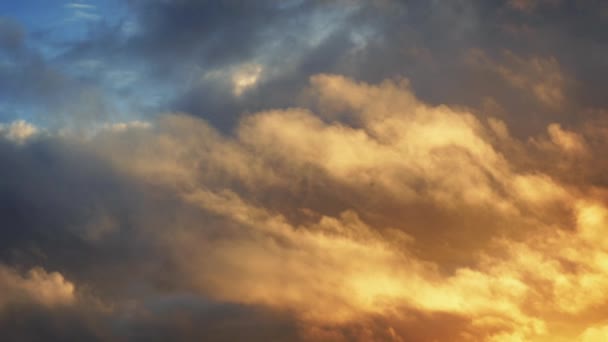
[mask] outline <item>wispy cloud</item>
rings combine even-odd
[[[89,20],[95,20],[93,21],[100,20],[102,17],[100,15],[83,11],[76,11],[74,14],[74,18],[78,19]]]
[[[64,5],[67,8],[71,9],[88,10],[93,10],[97,9],[97,7],[93,5],[80,3],[69,3]]]
[[[64,7],[72,11],[72,16],[71,14],[70,20],[78,20],[95,21],[99,20],[103,17],[97,13],[97,8],[95,5],[80,3],[69,3],[64,5]]]

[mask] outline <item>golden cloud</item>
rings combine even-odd
[[[593,341],[608,338],[601,313],[608,299],[608,240],[604,231],[608,224],[608,209],[599,193],[561,180],[561,176],[512,161],[525,157],[503,154],[513,144],[526,145],[510,137],[505,124],[496,119],[482,121],[468,111],[447,106],[429,106],[415,97],[405,81],[386,81],[374,86],[331,74],[313,77],[306,96],[312,109],[298,108],[260,112],[242,119],[233,134],[224,136],[199,119],[183,115],[168,115],[148,130],[104,132],[97,137],[95,147],[120,170],[153,185],[174,191],[183,202],[212,216],[213,221],[184,223],[160,233],[190,287],[218,300],[261,305],[293,313],[299,318],[304,338],[339,340],[341,327],[360,324],[371,317],[384,317],[390,324],[383,331],[382,339],[407,340],[400,326],[411,326],[411,311],[428,316],[418,322],[457,317],[469,323],[453,332],[449,341]],[[548,127],[549,142],[565,153],[593,153],[580,134],[552,125]],[[201,227],[220,224],[222,233],[214,235]],[[431,332],[416,339],[431,339]],[[380,339],[373,334],[367,339]]]
[[[49,273],[41,268],[33,268],[24,276],[20,274],[15,270],[6,266],[0,265],[0,309],[7,305],[14,304],[29,303],[51,307],[59,305],[67,305],[75,302],[75,289],[74,284],[64,278],[60,273],[54,272]]]

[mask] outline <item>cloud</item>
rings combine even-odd
[[[559,124],[550,124],[547,129],[550,136],[551,141],[561,149],[568,153],[586,153],[586,148],[581,136],[576,133],[572,132],[565,131],[561,128]]]
[[[64,5],[65,7],[70,9],[87,10],[93,10],[97,8],[96,6],[88,4],[78,3],[69,3]]]
[[[480,50],[471,50],[467,58],[468,62],[478,67],[486,68],[498,75],[512,86],[526,92],[532,93],[538,101],[549,107],[557,107],[562,106],[566,98],[565,91],[567,82],[556,59],[551,57],[546,59],[537,57],[525,60],[509,51],[503,52],[507,63],[503,64],[496,62],[492,62],[484,52]]]
[[[25,121],[21,120],[17,120],[8,125],[4,124],[0,124],[0,133],[7,139],[18,143],[22,143],[36,135],[40,131],[37,127]]]
[[[9,101],[14,107],[34,106],[37,114],[46,114],[41,108],[51,108],[45,118],[67,116],[80,119],[85,112],[92,118],[135,113],[157,113],[161,111],[184,111],[201,117],[228,132],[242,113],[289,106],[309,77],[319,73],[335,73],[370,82],[406,75],[421,99],[433,104],[451,104],[479,108],[481,98],[492,98],[506,110],[503,118],[515,133],[536,134],[550,123],[590,105],[603,104],[604,97],[594,89],[601,89],[602,81],[593,70],[603,67],[602,49],[593,48],[602,40],[595,29],[602,5],[595,1],[575,6],[580,15],[568,16],[566,6],[555,6],[544,20],[534,22],[533,16],[522,16],[504,9],[509,3],[466,1],[452,4],[417,2],[407,4],[396,1],[291,2],[284,6],[272,1],[259,1],[254,4],[189,1],[133,1],[118,10],[116,18],[91,22],[90,33],[66,42],[54,42],[52,30],[40,34],[46,48],[36,52],[37,43],[28,45],[45,68],[36,70],[22,59],[23,70],[32,70],[31,77],[18,77],[8,72],[3,79],[21,80],[6,87],[8,94],[20,89]],[[263,73],[246,92],[237,91],[232,78],[243,77],[237,71],[241,67],[254,64],[263,66]],[[489,56],[490,65],[471,66],[462,55],[475,48]],[[91,60],[103,61],[98,68],[89,69],[74,67]],[[536,113],[527,125],[519,125],[520,118],[531,109]],[[72,3],[71,9],[98,15],[83,9],[80,3]],[[579,54],[574,52],[593,50],[595,54]],[[207,77],[214,73],[224,73],[225,77]],[[67,104],[65,98],[84,100]],[[503,50],[509,50],[512,55],[500,57]],[[121,121],[142,118],[120,117]],[[56,51],[46,57],[42,51]],[[504,27],[517,28],[509,31],[499,29]],[[502,66],[502,73],[495,70],[497,65]],[[577,39],[581,35],[590,38],[586,40]],[[75,91],[81,96],[67,96]],[[533,108],[539,104],[546,108]]]
[[[87,20],[92,20],[94,21],[99,20],[103,17],[101,16],[93,13],[87,12],[80,10],[74,11],[73,18]]]
[[[421,341],[436,336],[412,331],[411,324],[450,324],[450,336],[456,340],[478,335],[491,342],[516,338],[531,340],[560,336],[582,336],[587,323],[569,322],[564,317],[578,317],[589,324],[599,324],[593,313],[603,301],[608,282],[603,274],[605,248],[601,232],[608,216],[600,193],[563,182],[559,171],[521,169],[517,161],[525,156],[501,153],[521,143],[540,148],[516,153],[570,153],[568,146],[585,146],[586,153],[595,153],[595,145],[583,144],[589,132],[569,132],[558,126],[548,126],[548,137],[519,143],[500,120],[481,121],[465,109],[430,105],[418,99],[405,79],[371,84],[324,73],[313,77],[301,101],[311,107],[269,110],[245,116],[230,135],[223,134],[199,119],[183,114],[165,115],[153,123],[112,124],[88,137],[68,132],[23,142],[12,158],[42,152],[57,165],[49,185],[42,178],[35,182],[27,173],[42,166],[24,164],[19,172],[25,178],[23,185],[13,180],[11,193],[29,196],[31,203],[19,210],[34,210],[59,238],[54,244],[38,236],[37,220],[12,219],[28,228],[7,242],[14,250],[5,257],[65,268],[71,279],[91,286],[97,300],[114,315],[133,315],[125,328],[138,330],[142,321],[155,322],[165,311],[154,313],[149,320],[144,308],[148,300],[186,292],[216,302],[263,308],[273,313],[288,312],[290,332],[304,339],[348,339],[350,335],[400,339],[414,336]],[[71,249],[96,262],[96,270],[85,270],[62,252],[62,240],[71,241]],[[94,193],[80,191],[83,184],[99,186]],[[127,289],[134,286],[148,289],[137,296]],[[100,308],[87,311],[86,315],[107,315]],[[32,239],[38,244],[34,250],[21,243]],[[162,264],[172,265],[169,273],[159,272]],[[124,266],[115,266],[116,257],[122,258]],[[111,269],[115,279],[103,280]]]
[[[0,300],[0,309],[8,305],[18,303],[24,301],[51,307],[58,305],[71,305],[76,299],[75,288],[73,284],[65,279],[61,274],[56,272],[48,273],[43,268],[34,268],[29,271],[26,276],[22,276],[12,269],[2,264],[0,267],[0,285],[3,294]]]
[[[604,337],[608,280],[606,276],[608,201],[605,154],[608,128],[602,71],[606,63],[600,1],[566,3],[550,1],[284,1],[231,2],[138,0],[107,8],[114,15],[87,22],[88,31],[78,35],[47,27],[33,29],[27,20],[0,19],[0,117],[0,226],[0,294],[0,335],[9,340],[79,340],[124,341],[150,340],[427,341],[587,341]],[[68,3],[63,9],[90,19],[98,16],[95,5]]]
[[[546,136],[529,142],[517,141],[499,119],[483,121],[463,108],[430,105],[418,99],[405,79],[371,84],[325,73],[312,77],[301,101],[310,108],[277,109],[253,113],[241,119],[233,132],[225,135],[198,118],[182,114],[166,115],[151,123],[112,124],[87,136],[70,130],[20,143],[6,141],[1,156],[16,169],[3,177],[9,181],[4,201],[20,208],[3,214],[4,220],[22,228],[6,235],[4,260],[61,269],[62,275],[36,271],[28,278],[7,272],[27,289],[52,288],[41,292],[41,303],[72,296],[63,273],[92,293],[73,308],[84,318],[77,324],[96,336],[107,334],[114,317],[127,317],[117,335],[137,337],[143,327],[156,326],[170,308],[150,312],[146,303],[185,293],[217,303],[268,310],[270,326],[302,339],[358,337],[427,340],[441,336],[410,327],[445,324],[452,339],[465,341],[476,336],[491,342],[515,338],[531,340],[560,336],[582,337],[587,324],[601,324],[593,312],[601,307],[608,282],[603,275],[605,248],[601,232],[608,216],[600,194],[563,181],[558,170],[521,169],[519,160],[543,154],[562,153],[577,140],[590,154],[596,151],[586,131],[572,132],[550,125]],[[197,311],[185,310],[184,317],[167,326],[168,333],[198,336],[208,328],[185,328]],[[520,144],[541,147],[506,155],[502,152]],[[70,252],[97,265],[93,270],[73,261]],[[282,312],[289,316],[288,322],[273,319]],[[37,177],[34,170],[50,170],[46,177]],[[32,212],[25,218],[18,212]],[[565,317],[579,317],[570,323]]]
[[[185,219],[160,237],[175,266],[182,286],[215,300],[263,306],[292,313],[301,324],[300,335],[335,334],[340,337],[353,323],[378,315],[398,326],[403,319],[401,310],[459,317],[464,322],[455,334],[465,341],[467,336],[484,336],[487,341],[531,340],[582,333],[583,324],[568,324],[553,315],[586,315],[604,300],[603,247],[599,233],[605,223],[604,206],[592,195],[554,180],[551,175],[515,169],[492,134],[504,135],[465,111],[444,106],[430,106],[417,99],[405,82],[386,81],[374,86],[331,74],[312,77],[306,101],[320,111],[320,116],[299,108],[261,112],[243,118],[232,136],[224,136],[200,120],[180,114],[162,118],[155,130],[110,132],[99,135],[94,148],[118,168],[151,185],[174,191],[179,201],[214,218],[201,228]],[[439,227],[428,215],[448,215],[447,226]],[[311,199],[283,202],[272,197],[287,198],[291,192]],[[455,215],[471,215],[472,225],[459,225]],[[424,220],[418,221],[412,213],[424,203]],[[397,339],[401,334],[389,326],[385,332]],[[457,261],[445,270],[443,262],[451,257]],[[486,220],[474,213],[481,210],[490,218]],[[455,251],[438,248],[449,242]],[[399,211],[385,211],[387,207],[400,207]],[[434,229],[419,229],[417,223]]]
[[[102,16],[96,13],[97,9],[97,6],[88,4],[80,3],[69,3],[64,5],[65,8],[72,11],[72,19],[76,19],[92,21],[97,21],[103,18]]]
[[[233,73],[232,80],[234,85],[233,92],[236,96],[240,96],[243,92],[249,88],[253,87],[257,82],[259,77],[262,72],[262,67],[259,65],[249,65],[242,68]]]
[[[606,331],[606,327],[604,326],[596,326],[594,327],[590,327],[585,330],[580,337],[580,341],[583,342],[589,342],[600,341],[604,339],[608,336],[608,331]]]

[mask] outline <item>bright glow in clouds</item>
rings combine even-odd
[[[18,120],[8,124],[0,124],[0,135],[1,135],[10,140],[18,143],[22,143],[34,136],[39,132],[39,129],[35,126],[23,120]]]
[[[262,66],[258,64],[246,64],[236,69],[232,74],[233,90],[234,95],[239,96],[245,91],[250,88],[256,85],[263,70]]]

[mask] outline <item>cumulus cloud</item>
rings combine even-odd
[[[289,330],[303,339],[348,339],[349,333],[374,339],[437,338],[411,328],[412,324],[449,324],[451,340],[478,339],[492,341],[587,336],[585,323],[568,321],[567,317],[585,317],[585,322],[600,324],[593,313],[604,300],[608,281],[604,275],[605,247],[602,231],[608,217],[600,193],[561,182],[559,174],[523,169],[513,160],[524,157],[502,153],[516,143],[537,146],[542,139],[556,149],[538,148],[537,153],[574,152],[585,147],[582,136],[555,125],[548,127],[548,137],[519,143],[498,118],[483,122],[465,109],[430,105],[418,99],[405,79],[370,84],[335,75],[323,74],[312,77],[302,100],[309,107],[269,110],[245,116],[230,135],[222,133],[201,120],[184,114],[165,115],[155,122],[112,125],[87,137],[67,133],[45,137],[64,149],[79,145],[79,157],[98,161],[143,194],[142,198],[123,192],[110,191],[128,211],[126,216],[101,197],[88,198],[74,215],[90,213],[80,220],[84,231],[62,228],[57,232],[86,248],[101,248],[99,272],[90,273],[70,265],[69,272],[93,289],[99,304],[85,315],[130,315],[129,326],[147,320],[146,297],[129,295],[129,286],[142,286],[161,298],[175,292],[192,293],[215,302],[251,306],[288,314],[295,324]],[[9,272],[26,294],[42,303],[70,302],[74,295],[74,286],[58,274],[34,270],[27,279]],[[112,258],[102,262],[113,248],[142,270],[136,273],[120,269],[112,286],[96,281],[112,268]],[[158,273],[157,262],[171,265],[173,272],[165,277]],[[141,259],[128,253],[129,242],[136,241]],[[143,262],[153,254],[155,263]],[[67,170],[78,176],[73,164]],[[35,146],[25,142],[24,151]]]

